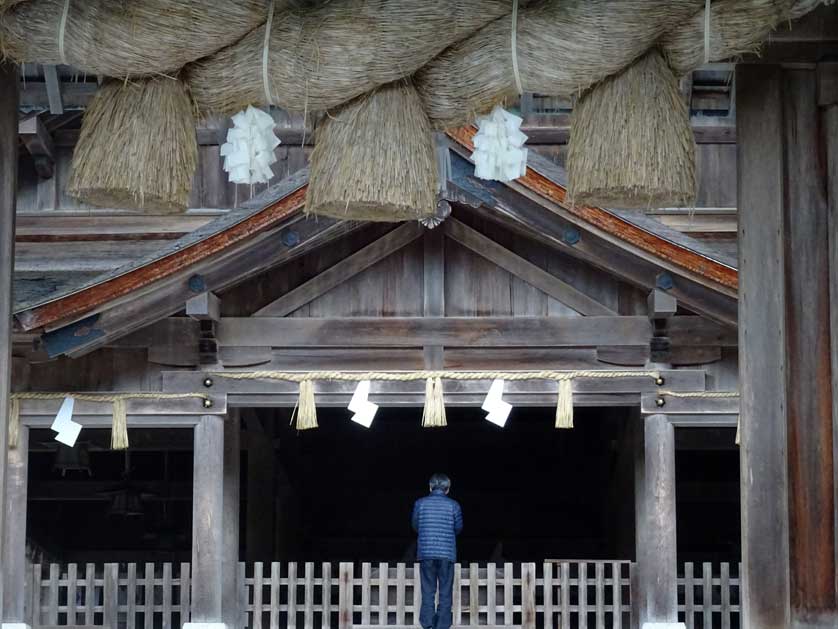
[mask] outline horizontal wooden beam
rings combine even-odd
[[[736,418],[739,414],[739,397],[723,397],[719,398],[707,397],[682,397],[663,395],[653,393],[643,395],[641,402],[641,412],[646,415],[658,414],[662,413],[672,417],[679,415],[707,415],[718,416],[727,415]],[[665,403],[660,407],[660,399]],[[705,392],[710,396],[714,392]]]
[[[421,347],[432,345],[451,347],[558,347],[635,346],[648,344],[653,327],[647,317],[604,316],[600,317],[435,317],[336,318],[332,319],[307,318],[222,318],[217,329],[220,346],[319,347]],[[674,346],[736,345],[736,333],[699,317],[672,317],[669,328],[669,335]]]

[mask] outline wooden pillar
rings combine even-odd
[[[223,537],[222,610],[223,620],[229,629],[243,627],[239,605],[238,570],[240,542],[239,538],[240,516],[240,426],[240,414],[238,409],[231,409],[228,419],[224,423],[223,486]]]
[[[17,166],[18,84],[19,80],[17,66],[0,62],[0,505],[5,505],[5,474],[7,454],[8,415],[11,373],[11,327],[12,305],[12,281],[14,262],[14,243],[17,181]],[[4,539],[4,519],[5,509],[0,508],[0,540]],[[0,601],[3,601],[4,577],[0,569]]]
[[[194,429],[193,502],[191,619],[193,624],[218,623],[222,621],[223,525],[224,463],[224,418],[217,416],[203,416]]]
[[[631,598],[632,616],[632,629],[640,629],[642,620],[645,615],[645,593],[644,588],[646,579],[640,575],[646,564],[640,561],[641,551],[649,546],[646,536],[648,529],[646,525],[646,483],[645,444],[644,417],[640,415],[639,409],[633,410],[630,420],[631,424],[634,458],[635,548],[636,576],[632,583]]]
[[[445,315],[445,265],[444,246],[445,236],[441,226],[435,229],[426,231],[423,240],[424,249],[423,280],[423,315],[427,317],[441,317]],[[444,368],[444,346],[425,346],[424,351],[425,368],[429,370],[440,370]]]
[[[29,428],[21,425],[19,433],[18,444],[16,448],[9,451],[7,467],[5,514],[5,526],[2,549],[2,570],[4,574],[4,587],[2,603],[2,623],[25,623],[25,617],[26,533],[27,521],[27,487]]]
[[[769,65],[739,65],[736,70],[739,236],[739,346],[741,442],[740,455],[742,552],[743,581],[741,591],[745,627],[764,629],[787,629],[790,625],[789,541],[786,443],[786,343],[785,304],[784,197],[782,73],[781,67]]]
[[[817,72],[813,69],[785,69],[783,75],[786,186],[785,231],[787,379],[787,417],[790,590],[792,627],[838,627],[838,607],[836,599],[835,489],[833,451],[833,399],[830,344],[830,306],[828,214],[825,183],[821,170],[819,116],[817,100]]]
[[[677,604],[677,561],[674,428],[665,415],[659,414],[647,417],[643,423],[642,448],[638,449],[637,466],[643,470],[636,469],[636,477],[641,485],[635,490],[643,493],[637,500],[637,560],[640,602],[639,611],[640,622],[673,623],[678,621]]]

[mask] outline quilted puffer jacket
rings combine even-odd
[[[446,559],[453,562],[457,560],[456,537],[463,530],[463,517],[461,508],[458,502],[450,498],[441,490],[435,490],[431,494],[416,501],[413,509],[412,518],[413,529],[418,533],[417,560],[432,559]]]

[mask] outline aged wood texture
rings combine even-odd
[[[0,505],[5,505],[5,497],[9,395],[11,379],[11,344],[12,282],[14,262],[14,244],[18,151],[17,132],[18,76],[17,66],[7,63],[0,63]],[[5,523],[5,508],[0,508],[0,540],[4,539]],[[3,598],[4,575],[0,569],[0,602]]]
[[[838,621],[835,581],[835,495],[833,449],[833,400],[830,343],[830,310],[828,212],[819,159],[819,139],[816,74],[815,70],[784,70],[785,175],[786,179],[785,235],[787,355],[787,400],[789,539],[792,621],[807,626],[827,626],[826,620]]]
[[[838,90],[824,106],[824,127],[827,139],[828,175],[828,209],[829,213],[828,230],[829,235],[830,277],[829,287],[832,366],[833,415],[833,459],[834,471],[833,480],[836,490],[834,500],[835,504],[834,521],[836,525],[836,560],[838,564]],[[838,73],[834,64],[829,70],[834,85],[838,86]],[[836,592],[838,592],[838,570],[835,575],[836,585]]]
[[[445,251],[444,232],[440,229],[426,231],[423,240],[423,316],[441,317],[445,315]],[[424,364],[425,369],[441,369],[445,366],[444,347],[440,345],[428,345],[423,348]]]
[[[224,423],[223,474],[223,529],[222,538],[223,542],[222,573],[222,618],[228,629],[237,629],[242,626],[239,593],[237,586],[240,540],[240,481],[241,423],[239,409],[231,409],[227,419]]]
[[[646,317],[592,316],[588,317],[395,317],[373,318],[366,317],[346,318],[222,318],[218,326],[218,341],[225,346],[324,347],[376,346],[395,347],[422,347],[428,345],[438,345],[462,347],[510,347],[514,346],[571,347],[608,345],[621,346],[634,346],[647,344],[651,336],[652,325]],[[726,346],[735,345],[734,333],[702,318],[689,316],[673,317],[669,323],[669,335],[674,345],[695,346],[718,345]]]
[[[27,485],[29,436],[29,427],[20,426],[17,448],[9,450],[7,469],[5,513],[5,526],[2,550],[2,570],[4,574],[4,586],[2,604],[2,622],[21,623],[26,621],[25,611],[27,562],[26,557]]]
[[[224,421],[222,417],[208,415],[203,417],[194,429],[193,505],[192,558],[192,622],[222,622],[222,592],[224,561],[223,543],[224,519],[223,497],[224,493],[223,465],[224,449]]]
[[[784,258],[784,200],[782,72],[778,66],[739,65],[736,69],[738,159],[738,192],[741,284],[739,294],[740,380],[741,430],[742,558],[744,574],[742,596],[746,626],[764,629],[787,629],[790,625],[789,538],[786,433],[786,356]]]
[[[736,289],[738,282],[736,270],[728,267],[671,242],[662,239],[640,229],[628,222],[603,209],[572,205],[568,202],[566,189],[530,167],[525,176],[515,181],[521,186],[557,204],[570,214],[647,252],[726,287]],[[473,150],[472,139],[476,130],[472,127],[465,127],[447,132],[450,138],[468,150]]]

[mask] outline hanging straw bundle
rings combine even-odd
[[[401,81],[380,88],[349,103],[325,118],[319,127],[316,145],[311,157],[309,190],[307,196],[307,212],[344,219],[394,222],[433,216],[436,208],[437,175],[432,132],[415,89],[409,82]]]
[[[679,82],[659,52],[654,49],[635,62],[624,71],[603,81],[582,96],[574,107],[567,161],[569,192],[574,203],[608,207],[632,208],[669,207],[693,205],[696,197],[695,146],[688,108],[679,87]]]
[[[2,26],[5,54],[19,62],[32,61],[47,64],[66,64],[88,73],[115,77],[174,73],[187,63],[203,57],[233,43],[265,21],[267,13],[265,0],[206,0],[198,3],[193,0],[28,0],[4,15]]]
[[[519,11],[516,25],[509,17],[494,21],[467,39],[451,47],[420,70],[414,79],[434,128],[444,129],[472,122],[475,116],[486,112],[518,91],[513,67],[512,30],[516,32],[516,54],[522,91],[572,97],[625,68],[663,37],[662,49],[677,73],[683,73],[704,63],[705,0],[548,0]],[[790,16],[791,0],[717,0],[712,6],[708,59],[713,61],[750,51],[779,23]],[[810,5],[814,0],[802,0]]]
[[[91,102],[84,118],[79,140],[74,153],[71,173],[67,188],[69,194],[89,203],[100,206],[169,212],[186,210],[193,176],[197,163],[197,143],[192,105],[184,86],[179,80],[158,78],[133,82],[109,81],[101,87]]]
[[[235,44],[190,66],[188,84],[202,114],[231,114],[250,105],[258,106],[272,104],[294,111],[330,109],[383,84],[409,76],[450,45],[511,10],[511,0],[333,0],[307,11],[291,9],[276,10],[267,24],[255,30]]]

